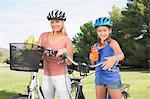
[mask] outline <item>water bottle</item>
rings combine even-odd
[[[92,57],[93,57],[91,61],[95,62],[98,61],[99,57],[98,55],[98,51],[97,47],[93,47],[91,50]]]

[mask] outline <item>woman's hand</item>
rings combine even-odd
[[[112,69],[112,68],[115,64],[117,61],[116,56],[113,56],[105,58],[107,60],[102,64],[103,70],[107,70],[108,68],[108,70]]]
[[[56,57],[58,57],[62,55],[63,53],[67,53],[69,51],[65,48],[60,48],[62,49],[59,49],[56,55]]]

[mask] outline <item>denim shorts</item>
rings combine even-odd
[[[106,84],[100,83],[96,83],[96,86],[104,86],[108,89],[121,89],[122,87],[121,80],[116,80],[118,81],[115,81],[111,83]]]

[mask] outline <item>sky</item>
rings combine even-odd
[[[40,34],[44,32],[51,31],[50,25],[47,19],[46,18],[49,12],[53,9],[60,9],[66,12],[66,17],[67,19],[65,23],[65,27],[67,31],[69,37],[72,39],[76,34],[81,32],[80,30],[80,26],[90,21],[94,22],[95,20],[96,19],[100,17],[109,16],[108,12],[112,10],[112,6],[115,5],[115,6],[121,8],[119,9],[124,9],[126,6],[127,0],[0,0],[0,47],[3,48],[9,48],[9,43],[23,43],[30,35],[34,34],[35,39],[38,40]]]

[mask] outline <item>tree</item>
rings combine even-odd
[[[80,28],[82,32],[83,33],[77,33],[77,35],[73,38],[73,42],[76,48],[76,51],[74,55],[74,59],[77,61],[83,62],[87,62],[85,63],[89,62],[89,59],[88,59],[90,51],[91,46],[97,41],[97,36],[95,28],[94,29],[93,24],[91,20],[90,22],[86,23],[80,27]]]
[[[126,57],[126,64],[127,64],[134,67],[144,67],[148,68],[150,59],[149,58],[149,51],[150,49],[148,45],[150,41],[149,40],[150,36],[149,32],[150,20],[149,16],[150,6],[150,1],[148,0],[128,0],[127,7],[123,10],[121,11],[122,15],[120,17],[120,20],[117,21],[117,17],[119,18],[114,12],[117,12],[117,9],[113,9],[113,10],[110,14],[114,22],[114,26],[113,29],[115,30],[116,34],[112,36],[117,39],[120,43],[125,53]],[[119,13],[118,15],[120,15]],[[146,52],[148,53],[145,53]]]
[[[123,18],[123,16],[121,12],[121,9],[117,7],[113,6],[112,9],[112,11],[110,12],[108,12],[113,22],[113,24],[112,31],[113,29],[111,37],[115,39],[121,44],[123,43],[124,37],[125,37],[121,31],[121,24],[120,24]]]

